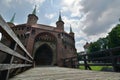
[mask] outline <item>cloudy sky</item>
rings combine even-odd
[[[101,37],[105,37],[110,30],[117,24],[119,23],[120,13],[120,0],[0,0],[0,13],[2,16],[6,21],[10,21],[10,20],[14,13],[16,13],[15,22],[14,20],[15,24],[17,24],[26,23],[28,14],[32,13],[33,10],[35,5],[37,5],[37,15],[39,18],[39,19],[38,23],[43,24],[55,26],[55,24],[58,18],[59,12],[60,10],[62,14],[62,18],[65,23],[65,31],[68,32],[69,32],[69,28],[71,23],[72,28],[75,33],[76,47],[78,52],[84,50],[83,47],[83,45],[87,42],[95,41],[99,38]]]

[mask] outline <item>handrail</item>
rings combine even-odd
[[[96,54],[96,53],[99,54],[100,53],[101,55],[101,52],[105,52],[116,51],[120,51],[120,46],[117,47],[108,49],[106,49],[101,51],[97,51],[85,54],[79,54],[83,56],[87,55]]]
[[[114,70],[118,72],[119,70],[120,72],[119,68],[120,68],[119,64],[120,66],[119,62],[120,64],[120,54],[115,55],[117,54],[116,53],[120,52],[120,47],[114,47],[116,48],[105,49],[107,50],[98,51],[90,53],[84,54],[79,54],[79,59],[80,57],[79,61],[84,61],[84,63],[79,63],[79,65],[84,65],[86,69],[91,69],[90,66],[97,66],[95,65],[102,66],[107,66],[105,65],[113,66]],[[92,60],[92,64],[87,62],[87,61],[91,62]],[[97,63],[94,62],[98,61],[97,62]],[[102,62],[104,63],[101,63]]]
[[[31,59],[34,59],[32,57],[25,48],[21,42],[17,37],[10,27],[9,27],[7,23],[6,25],[6,23],[0,14],[0,25],[2,28],[3,29],[4,29],[11,38],[22,48]]]
[[[30,64],[0,64],[0,71],[11,69],[23,67],[28,67],[33,65]]]
[[[24,57],[11,49],[0,42],[0,50],[9,54],[17,57],[27,61],[32,62],[32,61]]]
[[[13,76],[13,74],[16,75],[16,73],[13,73],[12,72],[17,72],[15,71],[19,69],[19,72],[18,70],[17,75],[18,73],[26,70],[33,66],[33,58],[26,49],[16,35],[10,27],[4,20],[0,14],[0,29],[2,30],[0,30],[3,35],[2,37],[3,37],[1,42],[0,40],[0,55],[1,53],[5,56],[6,56],[4,60],[2,62],[1,60],[0,67],[0,80],[8,80],[10,75],[10,73],[12,73]],[[9,45],[8,47],[6,44],[6,42],[11,42],[7,44]],[[3,39],[5,39],[5,43],[3,40]]]

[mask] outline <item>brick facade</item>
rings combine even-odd
[[[9,23],[11,27],[21,41],[27,49],[30,54],[34,57],[35,57],[36,53],[36,52],[41,46],[45,44],[50,47],[50,48],[52,51],[52,60],[51,65],[53,65],[64,66],[66,63],[66,66],[71,67],[72,67],[73,64],[70,63],[74,63],[74,66],[77,66],[78,60],[77,62],[77,57],[75,45],[74,34],[73,32],[68,33],[64,31],[64,22],[62,20],[61,15],[59,15],[59,18],[57,22],[56,23],[56,27],[51,26],[47,25],[39,24],[37,23],[38,17],[34,14],[29,14],[28,17],[27,23],[23,24],[15,25],[14,26]]]

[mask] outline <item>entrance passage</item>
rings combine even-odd
[[[43,65],[51,65],[53,58],[53,52],[51,48],[48,46],[50,45],[44,44],[43,45],[39,47],[36,51],[34,59],[35,60],[35,64],[38,66]]]

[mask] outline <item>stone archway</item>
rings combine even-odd
[[[47,52],[44,53],[46,53],[50,56],[53,55],[51,56],[53,57],[48,57],[48,59],[51,58],[52,59],[52,63],[50,59],[51,64],[47,64],[47,61],[46,60],[43,60],[43,62],[46,61],[45,64],[41,64],[44,65],[55,65],[57,60],[57,56],[56,52],[57,50],[56,51],[57,47],[56,43],[57,45],[57,40],[55,36],[56,35],[54,35],[51,33],[45,32],[41,32],[43,33],[38,33],[40,34],[36,35],[34,45],[33,56],[35,61],[36,60],[37,61],[38,58],[39,61],[38,57],[37,60],[36,57],[37,54],[39,54],[38,56],[41,56],[39,55],[45,56],[43,55],[41,54],[43,53],[39,53],[42,51],[40,51],[42,48],[43,51],[47,50],[45,51],[49,51]],[[47,53],[49,52],[50,52],[51,53]],[[42,57],[40,57],[41,58],[42,60]],[[47,57],[44,58],[45,59]]]
[[[52,65],[53,59],[53,52],[49,45],[45,44],[42,45],[36,50],[34,58],[35,62],[35,63],[37,66],[44,65]]]

